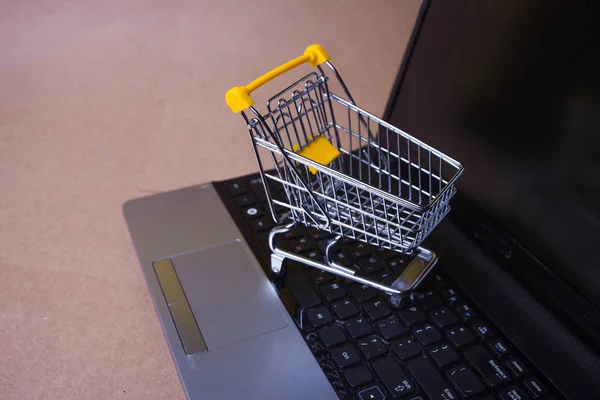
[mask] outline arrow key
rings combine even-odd
[[[358,393],[359,399],[362,400],[385,400],[385,397],[382,392],[377,386],[373,386]]]

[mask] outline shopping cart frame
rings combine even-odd
[[[380,290],[391,296],[392,302],[397,303],[403,294],[412,290],[417,286],[437,262],[437,257],[432,251],[417,245],[430,233],[449,211],[448,202],[455,192],[454,183],[462,173],[462,164],[401,131],[404,136],[438,156],[440,164],[439,177],[440,191],[432,198],[433,190],[431,184],[431,152],[429,162],[429,203],[416,204],[401,197],[392,195],[381,188],[381,174],[379,187],[371,186],[370,169],[368,190],[372,201],[372,193],[382,200],[387,218],[386,200],[407,207],[414,212],[426,213],[438,204],[442,203],[427,227],[423,237],[418,237],[424,228],[416,225],[421,222],[418,218],[413,227],[416,236],[405,243],[402,233],[398,230],[401,240],[390,240],[380,246],[406,254],[414,254],[412,261],[392,283],[387,285],[357,274],[356,270],[342,266],[331,260],[330,253],[345,235],[341,225],[339,235],[332,230],[331,204],[324,200],[324,190],[315,195],[314,187],[308,182],[310,177],[301,173],[298,164],[303,166],[340,182],[346,182],[357,187],[366,185],[363,181],[298,154],[284,146],[281,134],[275,122],[276,135],[265,119],[273,116],[271,102],[311,75],[307,75],[274,96],[266,103],[269,113],[264,116],[254,107],[250,93],[267,82],[301,64],[308,63],[318,71],[326,89],[325,95],[330,103],[335,100],[357,113],[360,123],[375,121],[378,127],[400,131],[377,117],[357,107],[353,98],[339,73],[329,61],[329,56],[318,44],[307,47],[304,55],[278,67],[244,87],[235,87],[227,92],[226,99],[232,111],[241,113],[247,125],[260,171],[272,218],[278,225],[269,232],[269,245],[271,249],[271,269],[276,274],[283,274],[283,260],[289,259]],[[317,261],[278,247],[274,238],[291,230],[300,223],[330,232],[336,236],[328,243],[325,252],[325,263]],[[343,99],[328,90],[326,83],[328,78],[322,68],[322,64],[327,65],[337,79],[348,100]],[[265,149],[271,153],[279,176],[271,175],[265,170],[258,148]],[[269,179],[283,184],[288,198],[287,204],[276,200],[268,183]],[[456,173],[447,181],[442,179],[442,158],[456,168]],[[366,235],[377,236],[365,231],[362,238],[352,234],[355,239],[369,243],[371,238]],[[369,147],[376,136],[367,125],[367,131]],[[290,207],[288,212],[282,213],[275,210],[276,205]],[[380,173],[386,169],[381,166],[381,146],[377,150]],[[421,175],[423,168],[419,163],[419,200],[421,200]],[[299,193],[296,204],[292,205],[291,195],[295,195],[294,189]],[[409,173],[413,166],[410,161],[410,142],[408,165]],[[254,114],[253,118],[247,117],[246,108]],[[352,211],[348,208],[351,222],[353,212],[363,212],[359,210]],[[335,196],[337,188],[332,185],[331,193]],[[402,219],[400,211],[393,218]],[[359,141],[358,152],[364,151]],[[378,221],[374,233],[379,234]],[[352,169],[352,155],[350,155],[350,172]],[[388,227],[387,235],[389,240],[391,232]],[[339,126],[334,124],[335,135]],[[403,183],[399,178],[400,192]],[[281,168],[285,168],[285,172],[282,177]],[[331,119],[335,114],[331,108]],[[341,219],[339,209],[336,216]],[[280,157],[279,165],[275,160]],[[397,161],[400,165],[400,154]],[[253,129],[261,129],[253,133]],[[442,181],[445,185],[442,191]],[[376,208],[372,205],[374,214]],[[339,225],[339,220],[333,220]],[[286,223],[291,218],[292,222]]]

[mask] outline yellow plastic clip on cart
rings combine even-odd
[[[320,45],[310,45],[302,55],[272,70],[245,86],[234,87],[225,93],[226,102],[234,113],[240,113],[244,119],[252,142],[272,217],[278,225],[269,232],[272,271],[277,274],[284,273],[284,260],[290,259],[380,290],[391,297],[392,303],[399,303],[402,295],[413,290],[433,267],[437,260],[434,252],[419,246],[450,210],[449,202],[456,191],[454,185],[464,169],[459,162],[433,148],[357,106],[341,77],[329,60],[329,56]],[[330,254],[343,237],[411,256],[410,264],[391,282],[379,280],[354,266],[347,267],[337,264]],[[279,248],[273,238],[299,225],[309,226],[327,232],[331,238],[326,246],[323,259],[316,259]],[[312,68],[311,72],[296,80],[268,100],[264,115],[255,108],[251,93],[281,75],[307,62]],[[335,83],[342,90],[344,97],[329,88]],[[334,80],[325,71],[332,72]],[[378,136],[386,139],[380,143]]]

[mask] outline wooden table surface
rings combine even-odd
[[[250,173],[257,170],[242,118],[231,113],[222,99],[230,86],[244,84],[269,69],[300,54],[308,44],[322,43],[345,79],[359,106],[381,115],[421,3],[417,0],[367,1],[311,1],[137,0],[30,0],[4,0],[0,2],[0,399],[182,399],[184,395],[120,211],[125,200],[147,194]]]

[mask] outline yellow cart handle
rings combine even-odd
[[[293,59],[264,74],[247,85],[234,87],[227,91],[225,98],[228,105],[234,113],[238,113],[254,104],[254,100],[250,97],[250,93],[282,74],[307,62],[313,67],[315,67],[329,60],[329,56],[323,48],[323,47],[317,44],[314,44],[307,47],[303,55]]]

